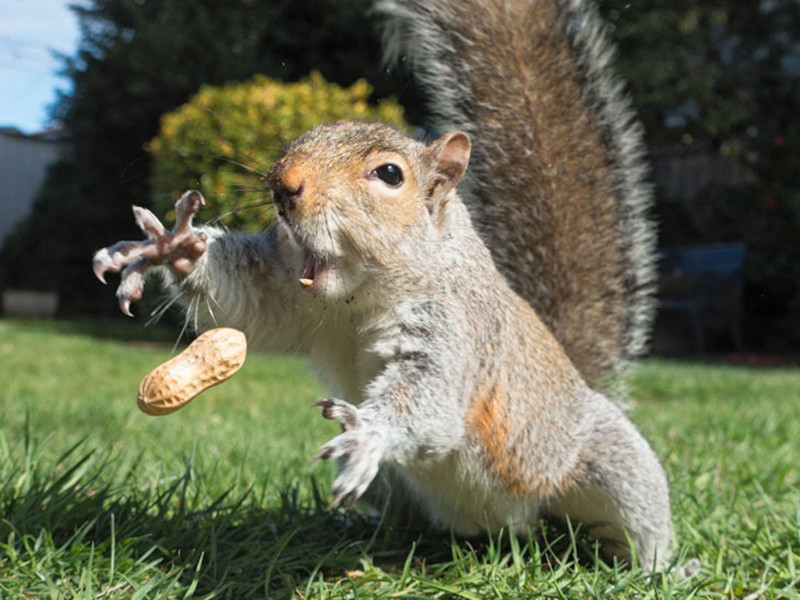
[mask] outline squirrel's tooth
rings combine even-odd
[[[300,278],[299,281],[303,286],[308,287],[312,285],[313,283],[313,279],[304,278]]]

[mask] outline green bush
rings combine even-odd
[[[325,81],[319,73],[313,71],[310,76],[296,83],[283,83],[259,74],[248,82],[230,84],[220,87],[204,86],[188,103],[162,117],[160,132],[147,146],[154,158],[152,181],[154,209],[158,215],[171,219],[174,202],[184,190],[192,188],[200,190],[209,202],[200,217],[210,218],[236,211],[223,218],[228,226],[250,231],[262,231],[273,218],[273,211],[264,209],[242,210],[246,206],[268,201],[268,192],[262,180],[271,163],[279,156],[285,144],[316,125],[347,119],[385,122],[406,130],[401,106],[395,100],[385,100],[374,106],[368,102],[372,89],[366,81],[359,80],[347,89]]]

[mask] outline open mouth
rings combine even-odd
[[[307,291],[315,293],[319,292],[322,288],[324,275],[327,269],[327,262],[309,248],[297,231],[286,221],[282,222],[289,237],[297,248],[302,252],[302,270],[299,278],[299,282]]]
[[[299,282],[305,291],[316,295],[326,291],[329,283],[329,275],[333,266],[330,260],[323,258],[318,254],[312,252],[305,248],[303,251],[304,256],[302,272],[299,278]]]
[[[295,247],[295,251],[300,253],[300,272],[298,276],[298,282],[304,291],[315,296],[323,296],[328,297],[337,295],[340,286],[344,286],[343,274],[340,270],[341,264],[339,257],[331,253],[329,249],[321,250],[304,239],[304,235],[295,228],[286,224],[285,230],[288,234]]]
[[[302,273],[299,281],[304,287],[309,288],[319,287],[320,282],[327,268],[327,263],[320,258],[312,254],[309,254],[305,261]]]

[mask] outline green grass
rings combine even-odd
[[[537,536],[511,537],[503,531],[481,540],[457,540],[446,534],[376,522],[353,511],[345,513],[326,511],[333,465],[308,460],[338,429],[308,406],[324,393],[298,358],[250,355],[241,372],[174,415],[153,419],[136,410],[135,393],[141,376],[172,353],[163,333],[147,333],[118,324],[0,321],[0,597],[17,598],[468,598],[797,598],[800,578],[800,370],[762,370],[649,361],[636,374],[632,387],[636,403],[631,415],[663,459],[671,481],[678,562],[697,557],[704,565],[701,574],[682,583],[672,574],[655,578],[596,558],[597,547],[586,536],[543,523]]]

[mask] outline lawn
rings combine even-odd
[[[338,429],[309,406],[324,393],[300,359],[251,354],[242,370],[230,381],[205,393],[182,411],[166,417],[150,417],[136,410],[135,393],[141,376],[173,353],[163,334],[120,323],[0,321],[0,598],[27,598],[443,598],[800,598],[800,369],[762,370],[650,360],[632,378],[633,418],[662,458],[670,478],[679,563],[694,557],[704,565],[700,574],[682,583],[672,572],[657,578],[598,559],[595,544],[579,531],[544,523],[531,536],[513,537],[500,530],[485,539],[466,540],[365,515],[326,510],[333,465],[308,460]]]

